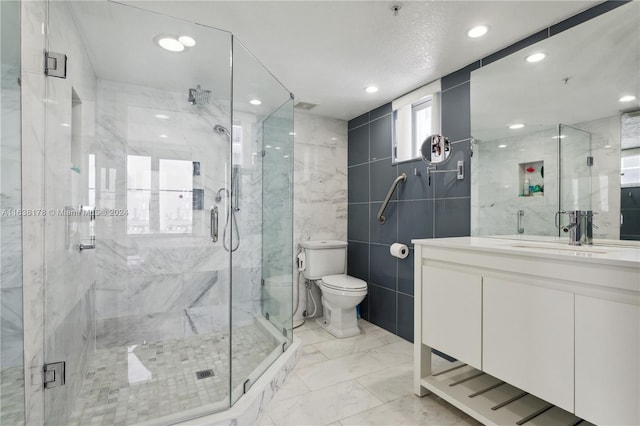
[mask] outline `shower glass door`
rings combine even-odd
[[[59,66],[67,56],[66,78],[46,77],[45,204],[48,214],[45,220],[45,362],[64,362],[66,383],[48,383],[44,394],[46,424],[135,424],[161,418],[166,423],[181,420],[200,410],[214,412],[230,406],[230,341],[231,253],[222,245],[225,220],[231,213],[231,97],[231,34],[117,3],[50,1],[48,7],[47,50],[56,55]],[[60,363],[46,368],[60,368]]]
[[[291,323],[292,258],[292,222],[291,207],[293,120],[291,93],[233,36],[233,121],[232,134],[233,164],[231,225],[226,228],[225,240],[232,251],[232,288],[231,293],[232,361],[231,382],[232,404],[247,391],[282,352],[291,338]],[[284,304],[276,309],[264,309],[272,298],[284,298]],[[282,288],[278,294],[268,291],[276,280]]]
[[[591,133],[571,126],[560,124],[558,132],[559,148],[560,191],[559,204],[559,211],[579,210],[588,211],[592,210],[591,199],[591,185],[592,181],[591,172],[592,157],[591,150]],[[567,224],[569,219],[567,215],[561,215],[561,224]],[[568,235],[561,235],[561,237],[568,237]]]

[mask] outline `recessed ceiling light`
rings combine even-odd
[[[164,120],[169,119],[169,116],[168,116],[164,114],[156,114],[155,117],[159,119],[163,119]]]
[[[282,157],[286,158],[289,158],[289,155],[285,155]]]
[[[472,28],[467,31],[467,36],[471,38],[476,38],[480,37],[484,35],[488,32],[488,27],[484,25],[479,25]]]
[[[249,101],[250,103],[250,104],[254,105],[258,106],[256,105],[260,105],[263,103],[259,100],[257,99],[253,99]]]
[[[169,135],[164,134],[160,134],[162,135],[159,135],[159,137],[164,139],[169,137],[167,136]]]
[[[164,36],[156,40],[158,45],[163,48],[169,51],[174,52],[180,52],[184,50],[185,46],[181,42],[174,38],[169,36]]]
[[[542,60],[546,57],[546,54],[541,52],[539,52],[530,55],[526,57],[526,61],[530,63],[533,63],[538,62]]]
[[[60,126],[65,127],[70,127],[70,124],[66,123],[61,123]]]
[[[632,95],[626,95],[619,98],[620,103],[621,102],[630,102],[636,99],[636,97]]]
[[[268,148],[271,148],[271,145],[267,145],[264,147]]]
[[[499,148],[505,148],[508,146],[504,144],[502,144],[497,147]]]
[[[566,135],[556,135],[551,137],[553,138],[551,139],[562,139],[566,138]]]
[[[276,150],[280,150],[282,148],[278,147],[275,147]]]
[[[369,86],[365,88],[365,91],[368,93],[375,93],[379,91],[378,87],[374,86]]]
[[[524,124],[518,123],[514,123],[516,124],[510,124],[508,127],[513,130],[520,129],[524,127]]]
[[[178,38],[178,41],[187,47],[192,47],[196,45],[196,42],[192,37],[186,36],[183,35]]]
[[[294,132],[289,132],[289,135],[295,136],[297,134]]]
[[[611,148],[611,145],[605,145],[604,148]]]
[[[336,137],[332,137],[331,139],[332,141],[336,141],[338,139]]]

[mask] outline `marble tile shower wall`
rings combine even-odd
[[[360,313],[363,318],[413,342],[413,316],[414,304],[412,239],[463,236],[470,235],[470,185],[469,174],[470,142],[469,83],[470,69],[463,69],[442,79],[442,134],[448,137],[455,147],[447,169],[461,160],[465,160],[465,180],[457,180],[455,173],[433,174],[430,186],[427,181],[426,166],[420,159],[392,166],[391,157],[392,119],[391,104],[384,105],[350,121],[348,139],[348,273],[367,281],[369,285],[368,295],[360,306]],[[386,223],[378,224],[376,214],[393,180],[402,173],[406,173],[407,181],[399,186],[385,213]],[[405,260],[390,256],[389,248],[394,241],[410,246],[410,254]]]
[[[18,216],[3,216],[0,229],[0,301],[1,305],[0,312],[1,327],[0,336],[0,369],[23,365],[23,349],[22,276],[22,249],[21,234],[22,218]],[[3,210],[17,209],[21,208],[20,117],[20,107],[19,66],[2,62],[2,94],[1,119],[2,125],[1,144],[1,175],[0,179],[2,196],[1,205]]]
[[[554,225],[554,215],[558,208],[558,140],[552,138],[558,135],[558,128],[553,126],[521,137],[511,137],[488,141],[484,140],[477,142],[474,148],[471,196],[472,202],[471,235],[517,235],[517,210],[524,209],[526,214],[522,217],[522,226],[526,235],[540,235],[557,236],[558,232]],[[544,195],[533,195],[529,197],[519,197],[522,193],[519,164],[544,161]]]
[[[226,208],[229,199],[223,195],[229,183],[229,143],[224,135],[213,133],[213,124],[230,125],[229,104],[212,101],[210,105],[189,105],[185,94],[135,85],[98,80],[98,121],[96,153],[96,203],[99,208],[127,209],[127,157],[132,155],[163,159],[199,162],[200,176],[194,176],[193,186],[204,190],[204,210],[193,210],[192,234],[170,234],[164,233],[132,234],[126,216],[100,217],[97,225],[101,235],[101,247],[96,300],[97,320],[97,347],[101,348],[174,338],[228,329],[230,288],[229,254],[223,247],[223,237],[229,238],[230,228],[225,231],[227,225]],[[251,321],[260,308],[260,259],[261,163],[256,159],[254,164],[241,164],[239,175],[241,191],[240,209],[236,214],[241,244],[233,256],[243,261],[233,263],[234,291],[234,326]],[[154,123],[149,118],[158,113],[170,114],[172,123],[167,142],[158,142]],[[214,244],[209,238],[209,210],[216,205],[219,209],[220,239]],[[249,116],[242,118],[244,144],[255,142],[254,127]],[[221,202],[214,201],[219,189],[223,189]],[[256,147],[246,147],[242,152],[256,152]],[[150,174],[158,176],[159,170],[153,166]],[[157,194],[152,194],[150,205],[154,205]]]

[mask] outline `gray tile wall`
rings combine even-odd
[[[348,193],[348,273],[369,282],[369,294],[359,307],[362,317],[408,340],[413,341],[413,250],[411,239],[470,235],[470,191],[469,178],[459,182],[454,173],[432,175],[431,184],[427,181],[426,166],[422,161],[414,161],[392,166],[391,155],[392,123],[391,104],[386,104],[349,122]],[[456,147],[449,168],[460,159],[465,160],[468,177],[470,131],[469,92],[470,67],[443,79],[442,108],[443,112],[442,131]],[[399,186],[385,213],[385,224],[378,224],[376,214],[393,180],[402,173],[406,173],[407,181]],[[389,248],[396,241],[410,246],[410,256],[404,260],[390,256]]]
[[[455,172],[432,175],[430,186],[426,177],[426,166],[419,160],[396,165],[391,164],[392,115],[390,102],[348,122],[348,274],[366,280],[369,286],[369,293],[359,308],[362,317],[408,340],[413,342],[413,252],[412,239],[470,236],[470,73],[474,70],[624,4],[627,1],[606,1],[528,37],[442,78],[442,132],[454,145],[453,156],[446,168],[454,168],[458,160],[465,160],[465,180],[457,180]],[[376,213],[392,181],[401,173],[407,173],[407,181],[399,186],[385,213],[386,221],[382,226],[376,220]],[[394,242],[400,242],[410,246],[410,256],[405,259],[397,259],[389,255],[389,246]]]

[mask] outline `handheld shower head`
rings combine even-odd
[[[219,134],[225,134],[230,140],[231,136],[231,135],[228,129],[220,125],[215,125],[214,127],[214,131]]]

